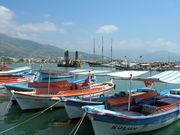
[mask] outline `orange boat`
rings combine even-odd
[[[26,84],[31,81],[32,81],[34,77],[31,75],[24,77],[0,77],[0,88],[4,88],[4,85],[7,84]]]
[[[14,92],[14,94],[15,98],[22,110],[44,108],[48,107],[57,102],[58,99],[59,101],[59,97],[63,97],[62,96],[69,98],[75,97],[76,98],[84,98],[97,97],[111,95],[113,90],[114,86],[113,82],[107,82],[103,83],[96,83],[88,85],[77,84],[69,85],[65,84],[67,85],[51,88],[37,88],[35,91],[31,92]],[[59,102],[59,103],[54,106],[56,107],[62,107],[64,106],[63,103]]]

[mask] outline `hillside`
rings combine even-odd
[[[50,45],[46,45],[42,44],[32,41],[28,40],[24,40],[10,37],[3,34],[0,34],[0,55],[2,56],[19,57],[50,57],[48,56],[55,57],[62,56],[64,51],[64,50]]]
[[[161,61],[165,62],[174,61],[179,61],[180,59],[180,55],[172,52],[166,51],[156,51],[158,52],[148,53],[143,55],[143,59],[144,61],[155,62]]]
[[[42,44],[29,40],[24,40],[7,36],[8,35],[0,34],[0,56],[18,57],[24,57],[45,58],[52,57],[50,58],[55,58],[59,57],[64,56],[64,54],[65,50],[51,45]],[[79,52],[79,59],[84,60],[94,60],[94,58],[92,54],[88,54],[83,52]],[[70,58],[73,59],[74,59],[75,55],[75,52],[69,52]],[[101,58],[101,57],[97,55],[96,58],[98,60],[102,59]]]

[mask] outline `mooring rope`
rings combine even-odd
[[[0,132],[0,135],[15,128],[33,119],[39,116],[45,112],[50,109],[54,106],[60,102],[60,100],[58,101],[52,105],[45,109],[39,112],[35,113],[36,114],[32,117],[31,117],[28,119],[18,124],[16,124],[16,125],[5,130]]]
[[[74,132],[74,134],[72,135],[75,135],[77,132],[84,119],[86,115],[86,112],[84,112],[84,113],[78,122],[70,133],[69,135],[70,135]],[[74,130],[75,130],[76,131],[74,131]]]
[[[7,106],[5,110],[7,111],[9,108],[11,103],[14,96],[14,93],[12,91],[12,96],[11,96]]]

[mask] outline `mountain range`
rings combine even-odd
[[[50,45],[46,44],[41,44],[30,40],[26,40],[10,37],[6,35],[2,34],[0,34],[0,56],[18,57],[23,57],[30,58],[34,57],[35,58],[50,58],[48,57],[55,58],[64,56],[64,53],[66,50]],[[92,54],[88,54],[84,52],[79,52],[79,59],[88,60],[93,60],[94,58]],[[74,59],[75,55],[75,54],[76,49],[74,52],[69,52],[69,54],[70,58]],[[96,54],[95,59],[101,59],[101,57],[97,55]]]
[[[41,44],[30,40],[26,40],[10,37],[6,35],[2,34],[0,34],[0,56],[19,57],[23,57],[30,58],[34,57],[35,58],[50,58],[48,57],[55,58],[64,56],[65,49],[60,48],[50,45],[46,44]],[[136,60],[132,58],[137,58],[142,55],[141,61],[147,61],[151,62],[158,61],[171,61],[180,60],[180,55],[178,54],[166,51],[158,51],[160,52],[156,52],[141,54],[136,55],[138,56],[128,56],[129,58],[129,60]],[[97,60],[101,60],[101,56],[100,55],[96,55],[94,58],[93,54],[89,54],[84,52],[78,51],[79,53],[79,59],[84,60],[92,60],[96,59]],[[113,56],[118,59],[123,59],[123,57],[126,53],[126,57],[127,56],[126,52],[121,52],[116,50],[114,51],[113,52]],[[75,54],[76,49],[74,52],[69,52],[70,58],[74,60]],[[108,57],[105,57],[105,59],[108,59]],[[140,58],[139,60],[135,59],[140,62]]]

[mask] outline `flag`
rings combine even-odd
[[[153,84],[154,81],[144,81],[145,86],[147,87]]]
[[[88,76],[84,83],[85,84],[89,84],[91,81],[91,76]]]

